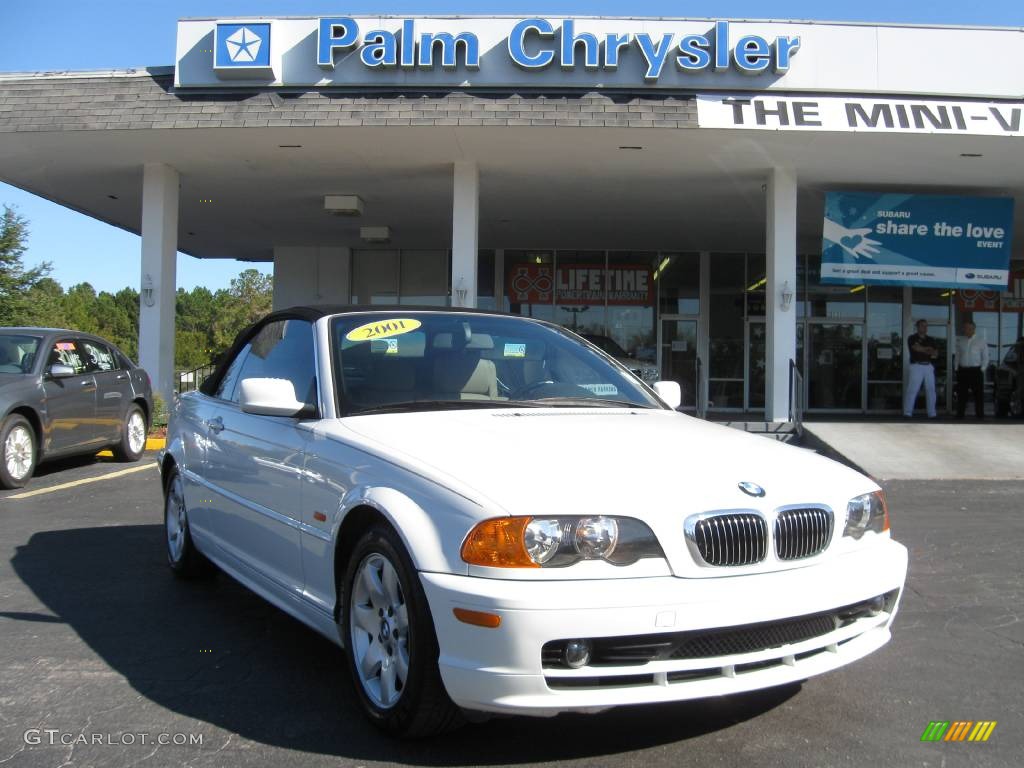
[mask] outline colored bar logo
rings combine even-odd
[[[930,721],[920,738],[922,742],[954,741],[959,742],[965,741],[978,742],[988,741],[998,721]]]

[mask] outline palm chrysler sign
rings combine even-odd
[[[253,85],[304,86],[395,84],[455,85],[536,83],[598,87],[624,85],[658,86],[679,85],[679,78],[705,75],[736,76],[748,82],[753,77],[777,78],[788,73],[802,45],[799,31],[766,23],[629,19],[473,18],[358,18],[338,16],[298,19],[182,20],[178,26],[177,87],[210,86],[227,78]]]

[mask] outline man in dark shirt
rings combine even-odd
[[[927,334],[928,325],[926,320],[922,319],[916,323],[916,333],[908,338],[908,348],[910,359],[910,374],[907,388],[904,394],[903,413],[905,417],[912,417],[914,405],[923,383],[925,389],[927,414],[929,418],[936,418],[936,397],[934,360],[938,358],[939,350],[938,342]]]

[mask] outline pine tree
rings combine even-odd
[[[31,269],[26,269],[22,262],[22,257],[25,252],[28,233],[27,222],[10,207],[5,205],[0,223],[0,326],[30,325],[39,321],[38,315],[29,295],[32,288],[50,272],[51,267],[48,262]]]

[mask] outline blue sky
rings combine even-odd
[[[661,0],[551,0],[510,3],[484,0],[456,2],[392,0],[386,3],[288,0],[161,0],[0,0],[0,71],[118,68],[173,64],[177,18],[192,16],[316,15],[331,14],[450,14],[660,16],[711,18],[787,18],[889,22],[1024,26],[1024,0],[860,0],[856,4],[804,0],[669,2]],[[53,262],[55,278],[67,286],[87,280],[100,290],[115,290],[138,281],[139,238],[1,183],[0,203],[13,204],[31,223],[27,263]],[[230,278],[249,265],[235,262],[203,261],[179,255],[179,284],[187,288],[200,284],[214,289],[226,286]]]

